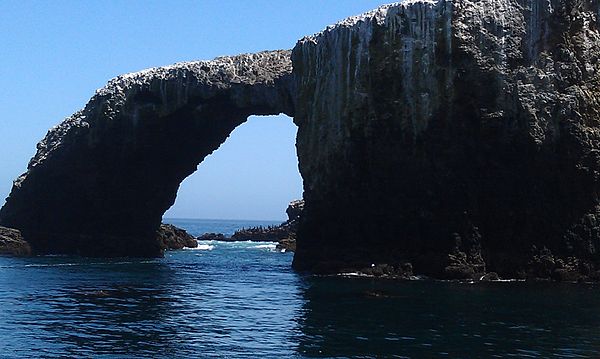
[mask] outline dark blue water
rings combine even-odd
[[[600,357],[600,287],[592,285],[537,283],[497,283],[479,284],[420,281],[403,282],[362,278],[313,277],[297,274],[290,269],[292,254],[275,251],[274,244],[203,242],[198,249],[169,252],[164,259],[148,260],[114,259],[110,260],[69,257],[0,258],[0,358],[77,357],[120,358],[127,357],[169,358],[338,357],[487,358],[492,357],[587,358]],[[254,222],[172,220],[196,235],[206,231],[231,233],[236,227],[258,225]]]

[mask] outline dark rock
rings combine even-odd
[[[280,226],[270,226],[266,227],[260,226],[248,228],[243,228],[238,230],[232,235],[231,239],[234,241],[245,241],[268,242],[275,242],[289,237],[290,231],[288,227],[282,225]]]
[[[405,263],[393,265],[388,264],[384,263],[378,264],[371,264],[370,266],[362,268],[358,271],[359,274],[377,277],[393,278],[398,279],[409,279],[413,275],[411,263]],[[351,270],[346,268],[345,272],[349,272]]]
[[[186,248],[195,248],[199,245],[195,238],[184,230],[180,228],[174,226],[170,224],[161,224],[157,232],[157,236],[161,247],[165,250],[176,250]]]
[[[291,202],[290,202],[286,210],[286,213],[288,217],[287,223],[291,223],[299,221],[301,215],[304,208],[304,201],[302,200],[295,200]]]
[[[197,238],[197,240],[212,241],[210,240],[219,241],[225,241],[231,238],[225,237],[225,235],[220,233],[219,233],[205,233],[203,234]]]
[[[528,263],[526,269],[526,278],[532,280],[543,280],[566,281],[573,282],[583,280],[593,280],[593,273],[597,264],[590,261],[584,261],[575,257],[570,257],[562,258],[553,254],[549,249],[545,247],[538,249],[534,246],[531,252],[531,258]]]
[[[453,265],[445,267],[443,275],[443,279],[472,279],[475,274],[473,267],[468,265]]]
[[[576,282],[580,280],[583,276],[580,272],[562,268],[558,268],[553,271],[553,272],[551,276],[552,279],[556,281],[563,282]]]
[[[262,242],[278,242],[276,249],[292,252],[296,251],[296,233],[299,219],[302,212],[304,202],[301,200],[291,201],[286,210],[288,217],[287,221],[279,225],[265,227],[261,226],[239,229],[230,237],[216,233],[206,233],[197,238],[200,240],[213,240],[231,242],[243,241]]]
[[[529,262],[527,267],[528,269],[528,273],[530,278],[544,279],[549,279],[551,276],[554,270],[558,268],[558,266],[553,255],[548,249],[544,247],[543,249],[536,253],[534,253],[532,258]],[[534,249],[535,252],[535,246]]]
[[[493,272],[490,272],[480,277],[480,280],[485,282],[490,281],[497,281],[500,279],[497,273]]]
[[[273,51],[218,58],[214,60],[182,63],[119,76],[97,91],[85,107],[51,130],[39,144],[26,172],[15,181],[10,195],[0,212],[0,224],[20,229],[36,253],[69,253],[90,256],[161,256],[163,247],[156,239],[156,231],[166,210],[173,204],[181,181],[196,170],[197,165],[223,142],[233,130],[251,115],[274,115],[283,112],[293,116],[293,100],[291,90],[291,64],[289,51]]]
[[[25,256],[31,255],[31,249],[29,244],[23,238],[20,231],[0,226],[0,255],[4,255]]]
[[[600,282],[600,270],[592,272],[591,272],[587,278],[590,281],[596,282]]]
[[[285,239],[280,239],[277,244],[276,249],[283,250],[287,252],[295,252],[296,250],[296,239],[294,238],[283,238]]]
[[[509,278],[530,271],[537,277],[561,277],[556,259],[574,257],[598,269],[597,253],[600,249],[600,151],[600,58],[599,1],[566,1],[484,0],[480,1],[413,1],[382,7],[370,13],[349,19],[298,42],[292,55],[297,91],[294,122],[299,125],[297,144],[300,171],[303,177],[305,208],[298,232],[294,267],[305,271],[329,262],[351,263],[359,250],[365,260],[374,263],[393,263],[400,258],[413,263],[415,272],[443,278],[467,278],[488,270]],[[556,257],[538,257],[529,268],[531,245],[546,246]],[[449,264],[448,256],[462,252],[465,259]]]

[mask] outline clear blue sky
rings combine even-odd
[[[24,171],[37,143],[49,128],[85,105],[96,89],[102,87],[110,79],[120,74],[173,63],[262,50],[291,48],[302,36],[312,34],[341,19],[367,11],[383,3],[375,0],[288,0],[284,0],[110,1],[17,1],[1,0],[0,5],[0,191],[1,199],[6,197],[15,178]],[[295,156],[295,127],[289,117],[254,117],[237,129],[223,146],[199,166],[198,171],[184,182],[175,205],[166,215],[170,217],[251,219],[283,219],[287,201],[301,197],[302,189]]]

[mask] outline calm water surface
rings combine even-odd
[[[0,258],[0,358],[98,357],[103,358],[143,357],[162,358],[338,357],[485,358],[491,357],[542,358],[600,358],[600,286],[565,284],[500,283],[476,284],[423,281],[404,282],[358,278],[311,277],[298,274],[289,269],[293,255],[276,251],[274,244],[203,242],[198,249],[169,252],[165,258],[153,260],[110,259],[88,259],[73,257]],[[191,220],[170,220],[196,235],[206,232],[232,233],[236,228],[260,224],[256,222]]]

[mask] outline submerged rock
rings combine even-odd
[[[163,249],[170,250],[176,250],[186,248],[194,248],[198,247],[198,243],[195,237],[189,234],[184,230],[173,225],[169,224],[161,224],[157,232],[158,241]]]
[[[238,241],[263,241],[278,242],[277,249],[288,251],[295,252],[296,248],[296,234],[299,222],[300,222],[304,206],[304,200],[296,200],[291,202],[290,203],[285,211],[288,216],[288,221],[276,226],[245,228],[237,231],[232,235],[231,240]]]
[[[278,244],[276,245],[276,249],[287,252],[295,252],[297,247],[296,246],[296,239],[294,238],[284,238],[279,240],[278,239]]]
[[[214,240],[215,241],[226,241],[231,239],[230,237],[226,237],[224,234],[220,233],[214,233],[210,232],[212,233],[205,233],[198,237],[197,240],[208,241]]]
[[[20,231],[13,229],[0,226],[0,255],[5,255],[26,256],[31,255],[31,249],[29,243],[24,240],[20,232]]]

